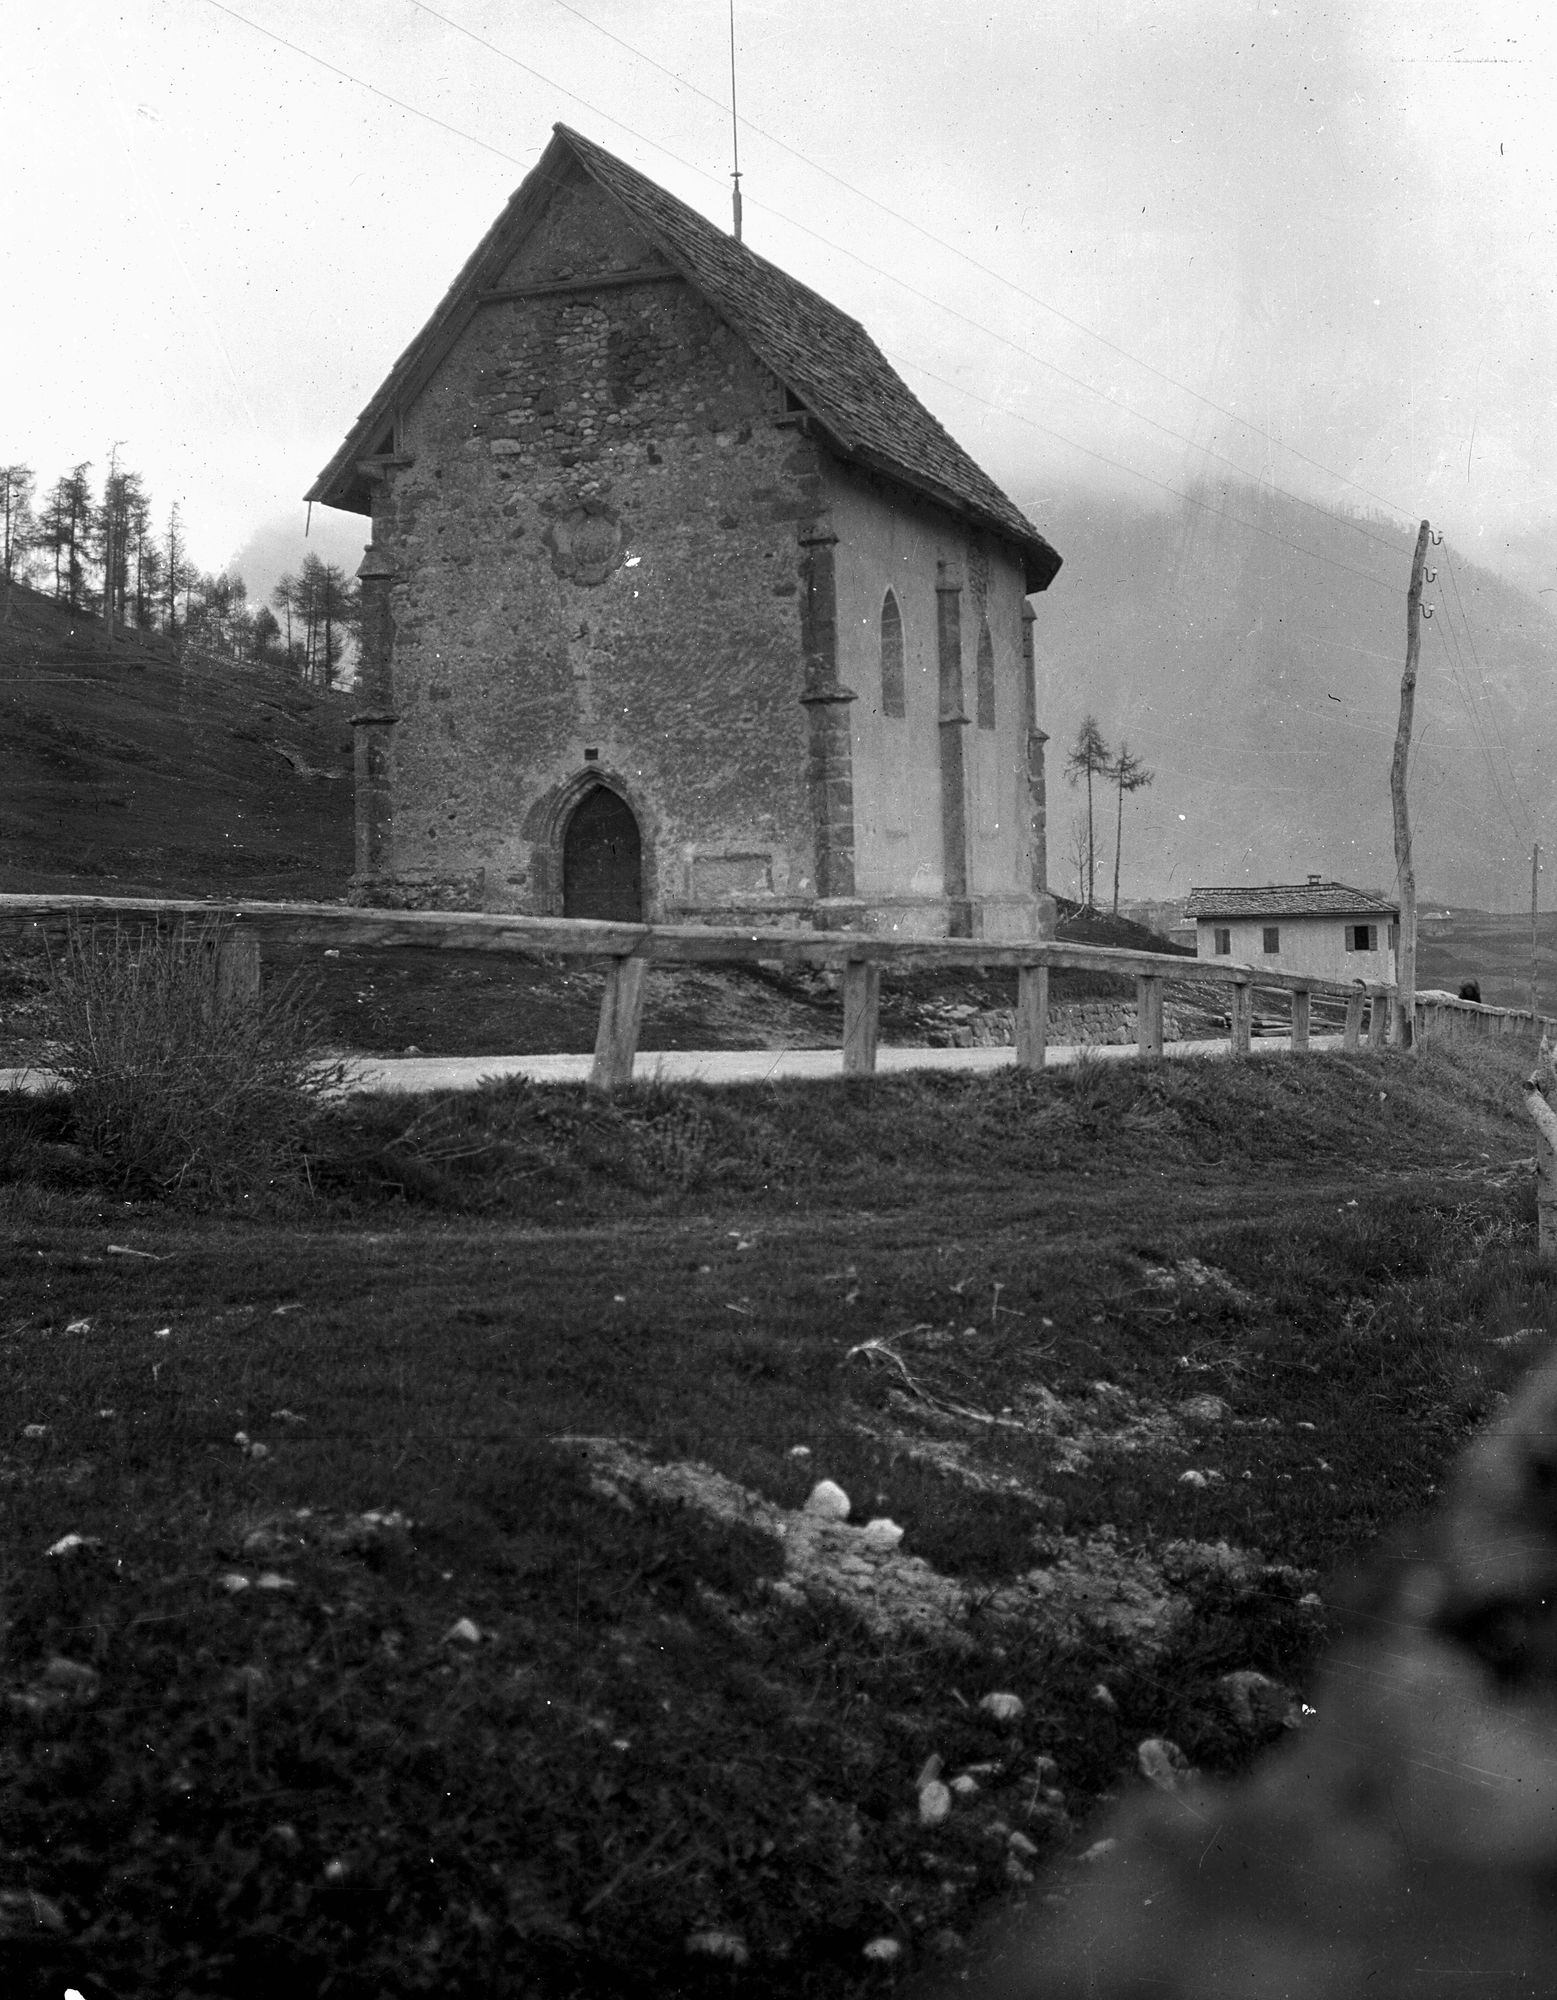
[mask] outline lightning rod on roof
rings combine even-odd
[[[737,109],[736,104],[736,55],[734,9],[734,0],[729,0],[732,133],[733,162],[732,176],[733,235],[738,242],[742,240],[742,202],[740,186],[741,174],[739,167]]]

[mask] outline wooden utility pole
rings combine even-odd
[[[1420,639],[1424,563],[1431,525],[1424,519],[1419,528],[1408,589],[1406,662],[1401,684],[1400,709],[1391,773],[1394,838],[1401,907],[1396,969],[1395,1042],[1404,1049],[1414,1045],[1416,937],[1416,900],[1406,788]]]
[[[1540,846],[1535,842],[1532,853],[1531,901],[1530,988],[1530,1011],[1533,1019],[1538,1015],[1538,943],[1537,939],[1538,881]]]

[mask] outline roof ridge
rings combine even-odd
[[[414,399],[479,302],[482,278],[493,264],[511,254],[550,198],[543,177],[561,149],[626,215],[813,418],[835,455],[886,478],[1000,538],[1021,552],[1026,590],[1046,589],[1062,561],[1037,528],[914,394],[860,321],[588,137],[559,121],[545,152],[471,254],[427,322],[396,363],[307,497],[363,510],[356,467],[402,398]]]

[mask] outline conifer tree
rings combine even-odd
[[[1075,743],[1067,758],[1065,769],[1066,781],[1073,786],[1085,779],[1087,803],[1087,877],[1083,901],[1088,910],[1095,910],[1095,863],[1096,855],[1093,784],[1094,777],[1108,772],[1113,755],[1101,732],[1095,716],[1088,712],[1080,725]]]

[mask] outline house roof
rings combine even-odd
[[[1399,905],[1335,881],[1310,880],[1301,884],[1193,888],[1186,903],[1186,919],[1338,915],[1381,915],[1398,918]]]
[[[885,475],[1014,544],[1022,552],[1028,591],[1045,590],[1062,564],[1055,550],[910,391],[861,324],[620,160],[560,123],[546,151],[465,265],[436,311],[399,360],[305,498],[360,512],[369,511],[368,492],[357,462],[378,450],[398,408],[413,400],[542,211],[557,176],[572,159],[625,210],[635,226],[820,423],[828,444],[838,456]]]

